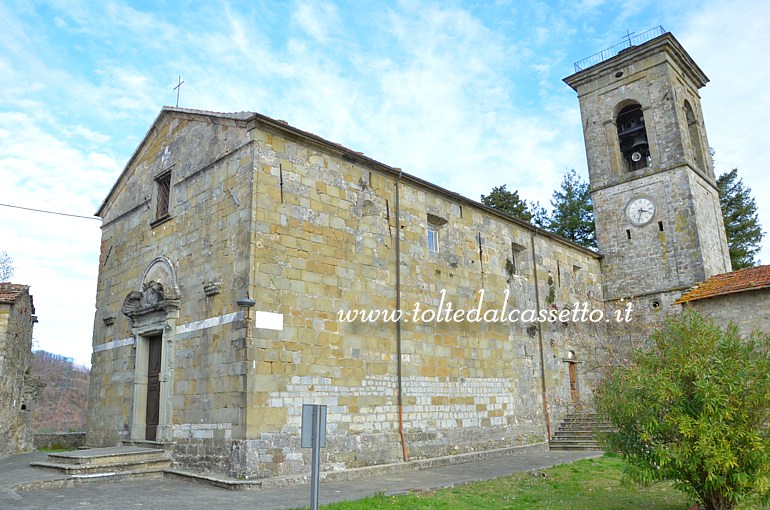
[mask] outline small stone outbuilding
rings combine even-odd
[[[702,282],[683,295],[676,303],[693,308],[703,314],[712,318],[723,326],[733,321],[738,327],[741,335],[746,336],[757,330],[770,331],[770,265],[764,265],[716,275]]]
[[[39,384],[30,373],[32,362],[32,335],[33,325],[37,320],[32,298],[28,286],[9,283],[0,283],[0,455],[32,449],[32,423],[30,413],[35,396],[38,392]]]

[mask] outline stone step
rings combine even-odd
[[[566,426],[588,426],[605,425],[609,425],[604,422],[600,422],[596,420],[563,420],[561,425]]]
[[[549,443],[549,449],[554,450],[602,450],[602,447],[598,443],[585,441],[579,442],[553,441]]]
[[[159,472],[172,466],[171,457],[169,453],[163,450],[148,448],[124,447],[115,448],[97,448],[49,454],[47,461],[32,462],[31,466],[49,470],[53,470],[70,475],[76,474],[95,475],[121,473],[136,473]]]
[[[549,443],[549,448],[553,450],[601,450],[602,446],[596,439],[596,434],[599,433],[613,431],[610,425],[602,421],[599,421],[595,413],[586,412],[582,413],[575,413],[565,416],[559,425],[552,439]]]
[[[580,438],[595,439],[595,434],[591,431],[558,431],[552,435],[554,439],[561,438],[567,439],[570,438]]]
[[[594,418],[587,419],[580,419],[580,420],[565,418],[562,422],[563,424],[568,425],[574,424],[579,425],[593,425],[597,423],[604,423]]]
[[[173,445],[170,443],[157,441],[139,440],[131,440],[129,441],[125,440],[121,442],[123,447],[141,448],[161,450],[165,450],[170,451]]]
[[[49,462],[63,464],[86,465],[107,465],[131,462],[140,462],[147,461],[166,460],[169,458],[167,453],[163,450],[148,448],[126,447],[116,447],[112,448],[96,448],[66,452],[52,453],[48,455]]]
[[[55,471],[68,475],[82,474],[80,475],[99,475],[119,473],[135,473],[162,472],[163,470],[171,467],[171,460],[163,460],[161,461],[153,461],[114,463],[107,465],[62,464],[53,462],[41,461],[30,463],[31,466],[51,471]]]
[[[556,432],[557,433],[563,432],[572,433],[586,433],[591,434],[612,432],[614,429],[610,427],[581,428],[559,427]]]

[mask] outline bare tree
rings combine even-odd
[[[15,268],[13,266],[13,261],[6,251],[0,251],[0,282],[8,282],[13,276]]]

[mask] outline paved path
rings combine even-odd
[[[180,480],[165,478],[121,480],[69,488],[16,492],[12,488],[15,484],[55,478],[60,475],[29,467],[29,461],[46,459],[44,452],[11,456],[0,460],[0,510],[65,510],[73,509],[124,510],[142,508],[170,508],[182,510],[212,510],[220,508],[231,510],[277,510],[309,506],[309,485],[284,488],[244,491],[232,491]],[[505,476],[512,473],[537,469],[597,456],[599,452],[546,451],[542,452],[528,452],[515,455],[352,481],[322,483],[320,489],[320,504],[359,499],[382,492],[388,495],[432,489]]]

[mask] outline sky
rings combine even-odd
[[[640,34],[659,25],[672,32],[711,80],[701,93],[709,144],[714,148],[717,175],[736,168],[758,203],[761,225],[770,226],[770,193],[767,150],[770,113],[770,67],[763,58],[770,53],[770,4],[765,0],[723,1],[519,1],[260,1],[168,1],[0,0],[0,205],[0,249],[14,258],[14,282],[30,285],[39,321],[34,330],[34,347],[70,357],[78,364],[90,365],[101,221],[93,216],[163,106],[177,104],[176,86],[180,76],[179,107],[228,112],[251,110],[277,118],[475,200],[502,183],[525,198],[546,205],[568,168],[588,179],[577,94],[561,80],[574,72],[573,63],[620,42],[627,31]],[[8,205],[73,214],[81,217],[55,215],[15,208]],[[768,242],[759,257],[770,263]]]

